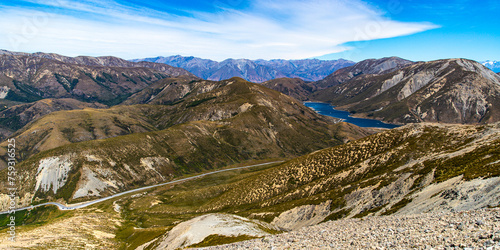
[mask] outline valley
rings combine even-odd
[[[121,249],[171,249],[229,244],[221,248],[316,247],[320,248],[415,247],[477,247],[485,244],[496,245],[500,199],[500,77],[479,63],[465,59],[447,59],[425,62],[415,62],[395,57],[365,60],[357,63],[339,60],[326,63],[318,60],[231,60],[219,63],[192,57],[153,58],[129,61],[113,57],[67,57],[55,54],[2,51],[0,55],[0,85],[3,107],[0,111],[0,248],[56,249],[60,248]],[[16,159],[16,225],[19,235],[17,243],[6,240],[9,203],[8,158]],[[241,78],[234,65],[258,64],[261,73],[280,66],[281,73],[251,76],[252,82]],[[16,140],[16,157],[9,157],[8,138]],[[376,229],[367,242],[357,231]],[[414,227],[435,221],[426,233]],[[179,68],[187,65],[198,71],[192,72]],[[442,243],[436,233],[440,230],[446,239]],[[410,232],[430,241],[409,237]],[[470,219],[458,220],[462,214],[470,214]],[[162,62],[177,62],[173,67]]]
[[[245,168],[257,167],[259,166],[277,163],[281,161],[277,161],[275,162],[263,163],[247,166],[231,168],[220,170],[210,172],[202,174],[184,178],[164,183],[139,188],[130,190],[123,192],[114,194],[110,196],[94,200],[87,202],[80,203],[67,206],[59,203],[54,202],[50,202],[38,204],[33,206],[19,208],[15,209],[15,212],[34,209],[38,207],[47,206],[51,205],[55,206],[60,210],[72,210],[84,208],[101,202],[121,196],[128,194],[133,193],[140,191],[162,186],[181,182],[205,176],[222,172],[235,170]],[[3,212],[0,212],[0,214],[9,214],[8,210]]]

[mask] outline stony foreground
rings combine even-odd
[[[290,232],[242,242],[207,248],[211,249],[433,249],[500,249],[500,208],[446,213],[433,213],[416,215],[369,217],[358,219],[347,219],[336,221],[332,221]]]

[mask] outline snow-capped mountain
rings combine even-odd
[[[482,64],[490,69],[496,73],[499,73],[500,71],[500,61],[488,60],[480,63]]]

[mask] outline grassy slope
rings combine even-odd
[[[254,217],[269,221],[282,212],[300,205],[320,203],[327,200],[333,200],[332,210],[337,210],[340,214],[352,209],[346,206],[345,197],[361,188],[372,187],[379,190],[390,185],[406,174],[408,179],[414,180],[408,193],[404,193],[398,198],[403,199],[407,194],[424,187],[419,185],[425,176],[434,171],[434,182],[440,182],[462,174],[465,179],[496,176],[500,175],[498,168],[500,138],[496,134],[490,138],[483,135],[493,131],[487,127],[446,127],[426,125],[414,125],[378,134],[343,145],[323,150],[297,158],[275,167],[263,170],[255,174],[239,176],[230,181],[221,176],[212,176],[204,180],[212,185],[186,183],[168,191],[150,194],[126,204],[136,216],[150,219],[144,220],[154,226],[156,219],[166,216],[174,221],[188,215],[193,217],[202,213],[217,212],[225,212]],[[382,203],[356,212],[349,216],[363,215],[380,210],[389,203]],[[162,201],[152,206],[151,200]],[[465,149],[471,149],[466,153],[456,153]],[[260,217],[256,214],[268,213]],[[334,213],[331,218],[340,215]]]
[[[22,161],[37,153],[72,143],[97,139],[102,139],[126,134],[153,131],[157,129],[146,119],[139,114],[140,110],[133,108],[129,108],[93,109],[88,108],[81,110],[57,111],[44,116],[28,125],[11,136],[17,141],[18,160]],[[6,148],[7,141],[0,143],[0,154],[4,156]]]
[[[148,117],[147,124],[154,124],[158,127],[168,127],[163,130],[74,143],[42,152],[20,163],[18,167],[23,184],[21,195],[25,192],[33,192],[39,161],[48,157],[69,156],[73,166],[66,184],[55,194],[50,191],[46,193],[38,192],[34,195],[42,200],[60,199],[73,202],[72,195],[76,189],[82,185],[85,178],[82,168],[90,169],[95,172],[110,171],[110,175],[101,174],[103,179],[117,181],[119,187],[106,189],[101,195],[151,184],[162,182],[175,176],[217,168],[240,162],[257,159],[282,158],[297,156],[330,146],[341,144],[344,139],[360,138],[368,134],[365,130],[345,124],[332,124],[295,100],[280,93],[239,79],[233,79],[224,87],[187,99],[183,102],[174,106],[157,106],[147,105],[115,107],[109,110],[91,110],[58,112],[48,115],[62,118],[61,122],[56,122],[57,126],[63,126],[68,114],[75,113],[100,117],[102,112],[105,121],[117,114],[126,114],[133,121],[137,121],[136,114]],[[162,158],[161,162],[156,162],[153,170],[145,166],[144,161],[148,157]],[[96,131],[101,128],[94,125],[99,123],[90,121],[91,130]],[[100,160],[90,160],[89,155]]]
[[[281,213],[294,207],[307,204],[318,204],[327,200],[332,200],[332,214],[326,219],[338,219],[348,215],[359,217],[377,212],[387,214],[393,213],[408,203],[410,194],[425,187],[424,177],[434,172],[433,182],[441,182],[462,174],[465,179],[499,176],[500,147],[500,139],[498,135],[500,124],[480,126],[449,126],[426,124],[416,124],[384,132],[338,146],[322,150],[273,166],[265,166],[221,173],[167,187],[163,187],[105,202],[96,206],[101,210],[113,216],[113,201],[121,206],[123,224],[116,229],[116,241],[125,249],[132,249],[161,235],[180,222],[211,212],[225,212],[270,221]],[[348,206],[350,197],[358,191],[368,187],[379,191],[394,184],[402,175],[413,181],[410,189],[393,198],[393,203],[362,204],[363,210]]]

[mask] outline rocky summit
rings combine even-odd
[[[323,79],[317,81],[314,85],[319,88],[322,89],[338,85],[350,80],[355,77],[361,75],[376,75],[386,73],[403,68],[410,65],[415,62],[396,57],[387,57],[389,58],[374,59],[370,59],[359,62],[349,67],[337,70]]]

